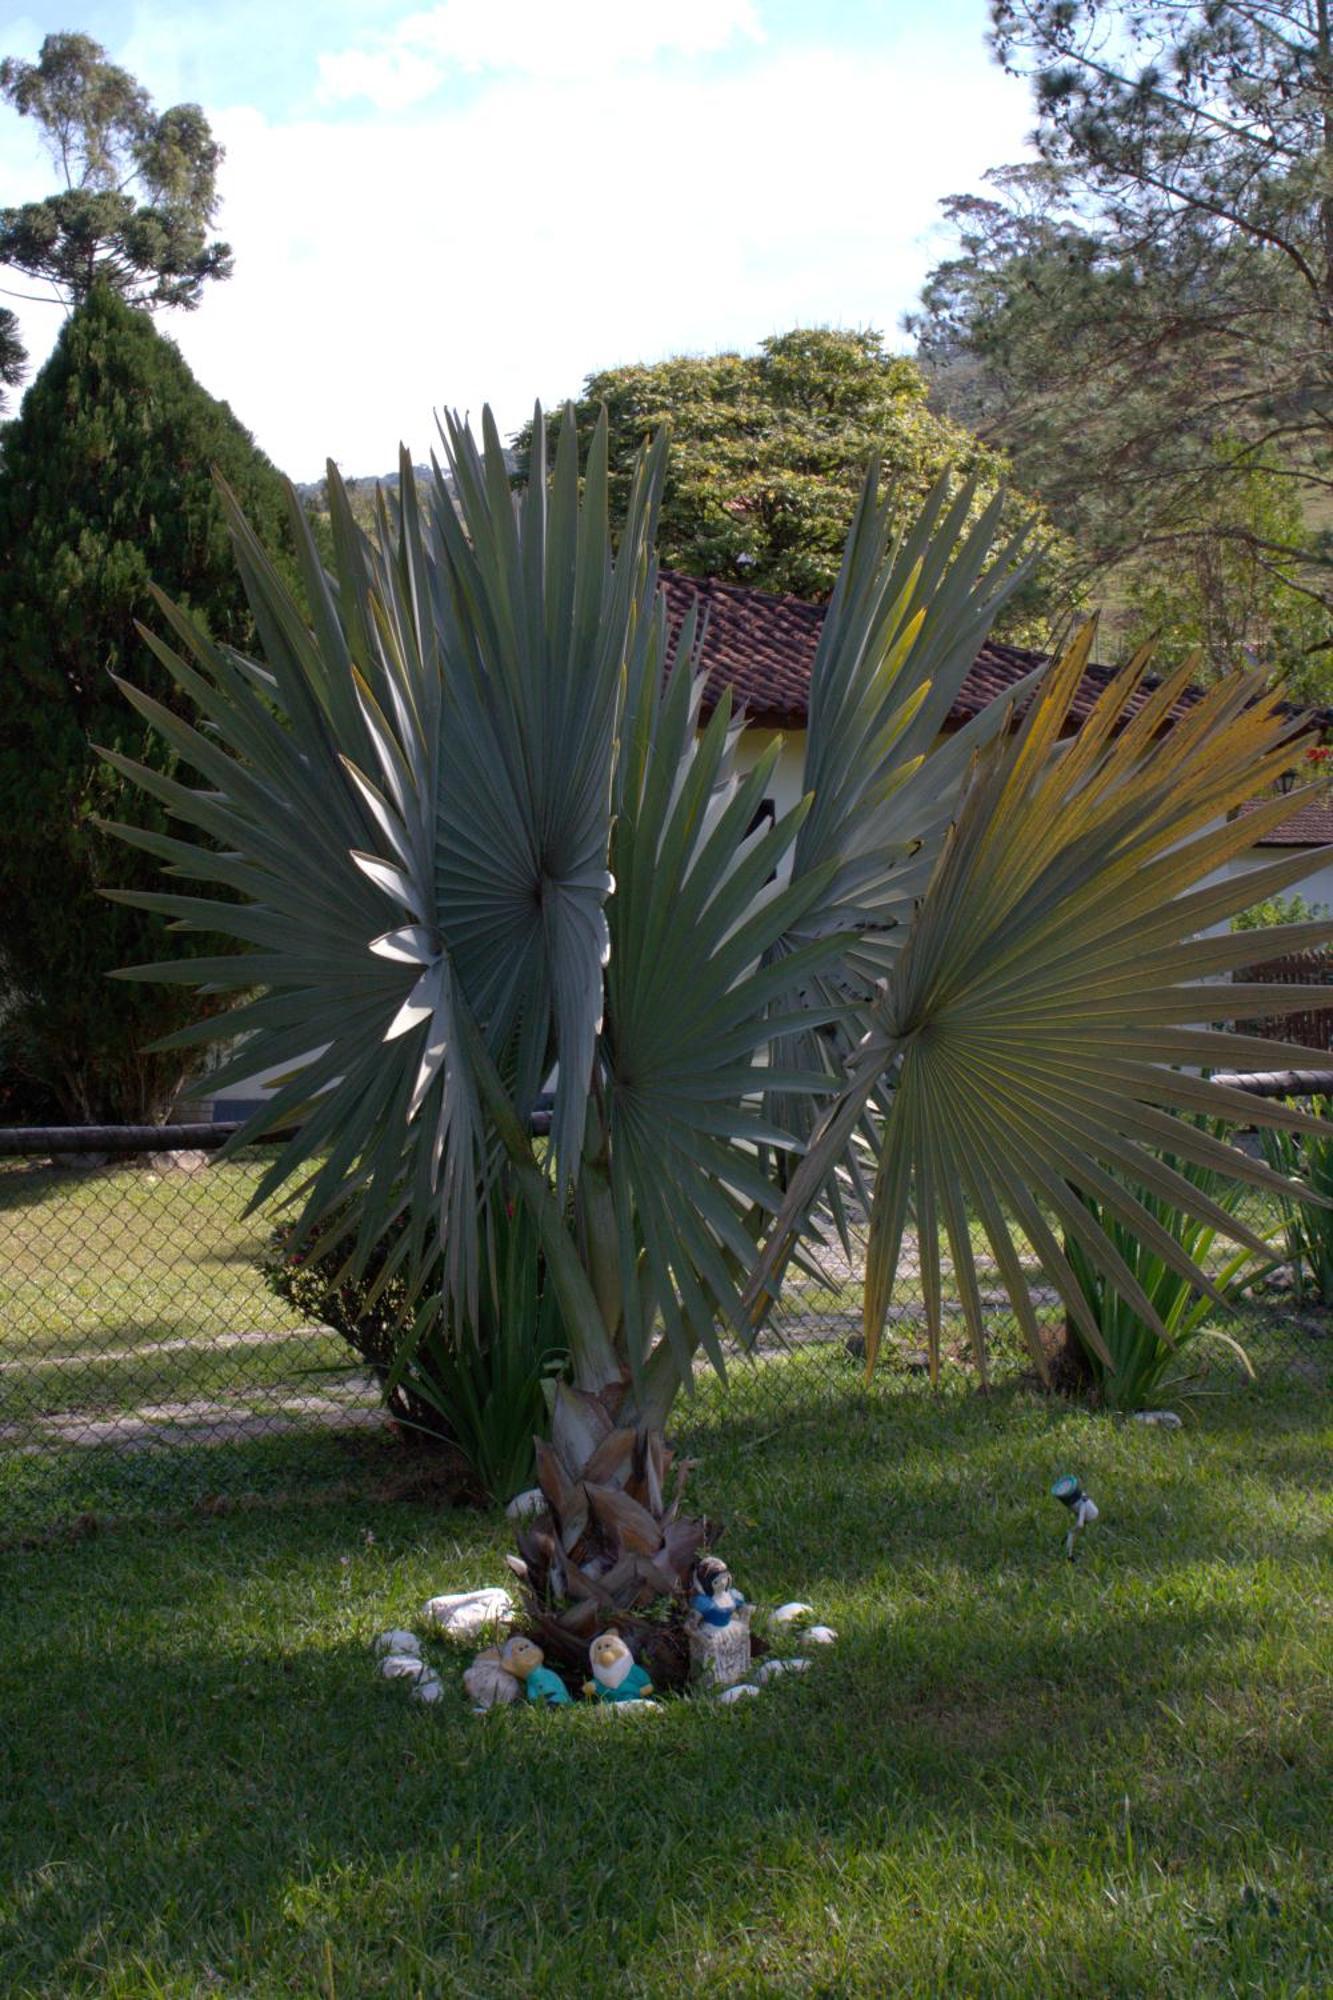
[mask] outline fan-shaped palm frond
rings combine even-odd
[[[395,520],[374,544],[359,534],[331,470],[338,578],[325,577],[299,508],[292,504],[309,617],[233,509],[237,555],[265,648],[264,667],[217,649],[182,615],[163,607],[194,662],[148,639],[199,709],[203,727],[191,729],[130,687],[126,694],[213,789],[197,791],[116,760],[218,847],[140,839],[177,871],[238,891],[246,901],[166,895],[145,899],[180,925],[240,938],[250,953],[193,965],[220,988],[262,990],[229,1016],[188,1031],[179,1041],[241,1038],[222,1080],[289,1063],[292,1076],[238,1138],[299,1123],[262,1183],[259,1200],[309,1165],[302,1234],[355,1215],[363,1254],[399,1212],[412,1216],[400,1248],[419,1294],[442,1246],[450,1294],[475,1295],[477,1194],[495,1144],[483,1111],[476,1064],[493,1062],[522,1119],[555,1068],[552,1163],[566,1183],[575,1177],[586,1122],[606,956],[613,767],[627,671],[648,629],[655,582],[650,548],[662,453],[644,458],[614,559],[606,514],[606,434],[599,431],[581,485],[572,419],[565,425],[550,482],[540,461],[527,491],[515,499],[489,412],[484,459],[463,427],[448,428],[454,491],[439,475],[427,518],[405,465]],[[132,967],[126,977],[189,978],[185,966]]]
[[[1268,1168],[1175,1111],[1295,1127],[1310,1123],[1300,1113],[1207,1080],[1209,1066],[1240,1070],[1316,1062],[1314,1053],[1206,1025],[1273,1012],[1272,986],[1216,982],[1254,956],[1244,934],[1211,934],[1234,910],[1287,886],[1310,868],[1308,854],[1228,877],[1227,865],[1294,809],[1289,795],[1229,818],[1290,766],[1296,723],[1256,676],[1233,676],[1209,691],[1162,735],[1193,662],[1141,699],[1144,658],[1112,682],[1072,742],[1060,737],[1090,653],[1089,627],[1034,699],[1020,727],[982,752],[904,947],[881,986],[845,1092],[817,1129],[746,1293],[749,1312],[762,1316],[806,1212],[875,1092],[888,1087],[870,1225],[865,1302],[867,1353],[873,1366],[909,1221],[915,1227],[933,1358],[940,1352],[942,1248],[947,1247],[969,1330],[984,1368],[984,1308],[970,1221],[977,1223],[1040,1366],[1042,1342],[1016,1237],[1025,1240],[1093,1348],[1101,1342],[1058,1238],[1061,1227],[1148,1325],[1168,1339],[1142,1288],[1079,1197],[1092,1197],[1203,1292],[1210,1284],[1139,1195],[1157,1197],[1261,1251],[1261,1242],[1161,1153],[1264,1187],[1284,1186]],[[1290,933],[1293,945],[1330,938],[1333,924],[1306,924]],[[1302,1005],[1333,1002],[1333,989],[1302,990]]]
[[[192,965],[217,986],[251,994],[231,1015],[188,1030],[178,1041],[237,1040],[219,1082],[283,1065],[291,1074],[237,1138],[294,1127],[256,1199],[304,1175],[296,1242],[344,1238],[350,1273],[403,1216],[379,1284],[404,1276],[419,1338],[440,1293],[465,1316],[476,1296],[478,1195],[503,1152],[538,1220],[582,1388],[645,1372],[659,1319],[665,1328],[656,1394],[669,1400],[701,1341],[721,1366],[718,1322],[736,1318],[739,1282],[772,1194],[758,1150],[792,1142],[761,1115],[765,1078],[796,1095],[823,1079],[768,1067],[769,1005],[788,980],[832,965],[839,941],[818,935],[797,949],[781,979],[763,961],[826,889],[831,865],[806,865],[797,883],[765,887],[802,825],[805,803],[761,836],[746,833],[773,757],[742,780],[726,702],[702,732],[692,624],[671,656],[650,545],[664,458],[661,444],[644,454],[614,556],[607,522],[604,426],[581,477],[569,418],[548,478],[540,443],[527,490],[514,495],[489,415],[484,454],[457,422],[446,427],[452,485],[440,475],[425,513],[406,465],[393,520],[383,508],[378,541],[361,536],[331,472],[336,574],[326,577],[298,512],[305,606],[300,605],[233,509],[236,549],[266,651],[263,666],[215,647],[179,611],[163,607],[183,651],[149,640],[199,710],[192,727],[129,687],[126,694],[204,780],[201,790],[119,761],[208,840],[197,845],[119,829],[221,894],[142,897],[177,925],[221,932],[249,949]],[[540,1157],[527,1128],[538,1092],[555,1077],[550,1145]],[[131,967],[126,977],[190,978],[191,966]]]

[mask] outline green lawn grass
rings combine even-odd
[[[251,1158],[184,1171],[151,1172],[140,1166],[65,1172],[8,1161],[0,1178],[0,1218],[4,1231],[3,1265],[4,1309],[0,1317],[0,1358],[47,1348],[53,1352],[98,1351],[114,1328],[117,1347],[157,1341],[174,1333],[217,1331],[223,1321],[234,1328],[279,1326],[289,1317],[264,1282],[257,1263],[273,1221],[242,1215],[263,1171],[263,1161]]]
[[[443,1648],[448,1700],[424,1711],[376,1679],[367,1644],[380,1626],[411,1621],[430,1592],[503,1579],[504,1521],[383,1498],[387,1445],[318,1445],[365,1473],[364,1498],[294,1479],[285,1504],[152,1522],[0,1555],[0,1994],[159,2000],[164,1996],[461,1996],[898,1995],[1325,1995],[1333,1984],[1329,1404],[1292,1381],[1215,1397],[1169,1434],[1007,1390],[988,1398],[901,1382],[864,1394],[851,1373],[842,1400],[802,1422],[799,1395],[782,1421],[708,1389],[688,1416],[698,1504],[729,1523],[724,1548],[753,1598],[809,1597],[842,1635],[813,1673],[728,1712],[689,1702],[640,1721],[585,1712],[470,1714]],[[1079,1471],[1103,1510],[1077,1565],[1059,1559],[1063,1518],[1046,1491],[1063,1470]]]

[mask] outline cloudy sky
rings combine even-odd
[[[1026,88],[996,69],[985,51],[986,0],[538,0],[210,0],[62,0],[0,23],[0,52],[33,59],[45,33],[81,28],[166,103],[200,101],[226,149],[218,230],[234,247],[237,273],[194,313],[164,320],[205,386],[225,398],[292,477],[313,477],[330,455],[350,474],[386,470],[402,438],[419,459],[429,451],[436,408],[493,406],[503,430],[517,428],[536,397],[558,402],[600,366],[741,347],[800,323],[878,327],[906,346],[898,326],[941,244],[936,203],[1022,151],[1030,119]],[[28,121],[0,109],[0,203],[41,196],[54,185]],[[13,301],[35,363],[55,339],[60,310]]]

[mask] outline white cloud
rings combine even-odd
[[[502,430],[516,429],[539,394],[550,403],[577,392],[586,373],[616,363],[741,347],[797,324],[875,325],[893,335],[928,266],[938,197],[976,184],[986,166],[1019,156],[1028,116],[1026,91],[964,46],[942,67],[936,46],[904,46],[897,57],[760,51],[738,67],[635,69],[613,78],[510,77],[487,82],[461,106],[410,116],[342,112],[283,126],[248,108],[209,112],[227,149],[219,230],[236,248],[236,278],[211,290],[198,313],[163,319],[205,386],[229,402],[277,462],[296,477],[313,477],[329,454],[354,474],[388,470],[401,437],[422,458],[434,442],[433,410],[493,403]],[[58,316],[25,307],[35,359],[53,336]]]
[[[425,100],[451,77],[487,74],[519,74],[558,79],[603,75],[668,54],[696,57],[720,52],[736,42],[763,40],[755,0],[677,0],[668,8],[658,0],[488,0],[442,0],[440,5],[413,15],[359,47],[319,55],[320,99],[331,103],[365,98],[382,110],[401,110]]]

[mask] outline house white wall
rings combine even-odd
[[[782,746],[771,780],[771,793],[777,813],[781,816],[801,799],[806,732],[802,729],[785,731],[754,728],[744,731],[738,751],[738,766],[742,774],[747,773],[776,737],[781,736]]]
[[[1287,896],[1299,894],[1308,904],[1319,906],[1333,916],[1333,861],[1315,859],[1324,851],[1314,847],[1304,850],[1311,858],[1310,871],[1282,893]],[[1228,876],[1242,876],[1257,867],[1277,861],[1298,851],[1290,847],[1267,846],[1238,857],[1228,865]]]

